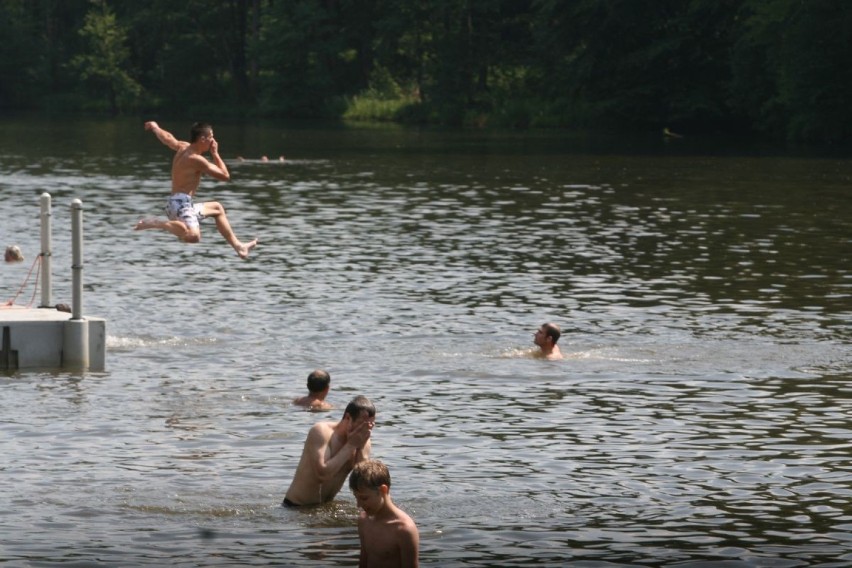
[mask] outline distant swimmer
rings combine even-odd
[[[22,262],[24,258],[23,254],[19,246],[15,245],[10,245],[5,249],[4,258],[5,262],[9,263],[14,262]]]
[[[242,156],[243,155],[238,155],[235,159],[239,162],[256,162],[267,163],[271,161],[269,157],[265,155],[261,156],[260,160],[254,160],[248,159]],[[278,157],[277,161],[283,164],[286,160],[284,154]]]
[[[175,152],[171,170],[172,189],[166,205],[168,220],[156,219],[142,219],[136,225],[134,230],[158,229],[168,231],[182,241],[189,243],[198,243],[201,237],[200,221],[207,217],[213,217],[219,232],[234,249],[240,258],[246,259],[257,244],[257,239],[244,243],[237,238],[230,225],[224,207],[218,202],[192,203],[203,174],[221,181],[230,181],[230,174],[218,151],[218,143],[215,139],[212,126],[206,123],[195,123],[190,130],[190,142],[177,140],[170,132],[163,130],[156,122],[150,121],[144,124],[145,130],[152,131],[161,142]],[[209,150],[212,159],[212,163],[202,155]]]
[[[323,411],[332,409],[334,407],[325,400],[330,390],[330,377],[329,373],[318,368],[309,374],[307,380],[308,395],[298,398],[293,401],[294,405],[306,407],[309,411]]]
[[[558,325],[554,323],[545,323],[537,330],[534,336],[534,343],[541,349],[536,355],[549,360],[558,360],[563,358],[557,343],[561,335],[561,331]]]

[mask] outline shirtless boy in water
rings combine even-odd
[[[190,130],[190,142],[177,140],[170,132],[163,130],[156,122],[150,121],[144,124],[145,130],[152,131],[161,142],[175,152],[172,164],[172,190],[166,206],[168,221],[157,219],[142,219],[136,225],[134,230],[158,229],[168,231],[183,241],[189,243],[198,243],[201,237],[200,222],[204,217],[213,217],[220,233],[241,258],[245,259],[257,244],[257,238],[245,244],[239,240],[234,233],[227,218],[224,207],[218,202],[208,202],[193,204],[192,200],[200,184],[201,176],[205,174],[221,181],[230,181],[230,174],[227,167],[218,152],[218,144],[214,137],[212,126],[205,123],[195,123]],[[209,151],[213,162],[206,159],[202,154]]]
[[[294,405],[305,407],[311,411],[324,411],[332,409],[334,407],[325,400],[330,390],[330,377],[329,373],[321,369],[317,369],[310,373],[307,379],[307,386],[309,395],[297,398],[293,402]]]
[[[419,534],[415,523],[409,515],[394,504],[390,496],[391,479],[388,469],[381,461],[367,460],[355,465],[349,479],[349,484],[359,506],[363,511],[358,520],[358,530],[360,546],[359,568],[417,568],[419,564]]]
[[[356,464],[369,458],[371,447],[371,432],[375,422],[376,408],[365,396],[357,396],[347,406],[340,422],[318,422],[309,430],[294,477],[283,501],[283,506],[294,507],[324,503],[332,500],[342,487],[348,474]]]
[[[535,355],[550,360],[559,360],[563,358],[561,351],[557,344],[561,335],[561,331],[558,325],[554,323],[545,323],[537,330],[534,336],[534,342],[540,349]]]

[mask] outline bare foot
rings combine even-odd
[[[162,228],[163,221],[155,218],[148,218],[146,219],[142,219],[138,221],[133,230],[142,230],[158,228]]]
[[[256,247],[258,242],[258,238],[256,238],[248,243],[241,243],[241,245],[235,249],[237,253],[240,258],[245,259],[249,256],[250,251]]]

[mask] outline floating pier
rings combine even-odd
[[[53,306],[51,298],[52,275],[51,270],[52,261],[51,196],[46,192],[40,197],[41,211],[41,252],[38,259],[41,278],[41,302],[38,308],[10,305],[0,306],[0,371],[35,369],[63,369],[101,371],[105,368],[106,322],[103,318],[83,317],[83,257],[82,202],[75,198],[70,206],[72,218],[72,306]]]

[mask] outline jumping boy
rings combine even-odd
[[[414,568],[419,567],[419,535],[417,527],[410,516],[393,504],[389,493],[391,482],[389,470],[382,462],[375,460],[365,460],[354,467],[349,478],[349,485],[356,499],[358,506],[364,511],[359,515],[358,528],[360,544],[359,568],[385,568],[389,567]]]
[[[166,208],[168,221],[157,219],[142,219],[136,225],[135,230],[158,229],[168,231],[183,241],[189,243],[198,243],[201,237],[200,222],[203,218],[213,217],[219,232],[234,249],[240,258],[246,259],[250,252],[257,244],[257,238],[245,244],[236,237],[227,218],[224,207],[218,202],[208,202],[193,204],[193,199],[199,186],[202,175],[207,175],[221,181],[230,181],[230,174],[226,165],[218,153],[218,143],[215,139],[211,125],[204,123],[195,123],[190,130],[190,142],[176,140],[174,135],[163,129],[154,121],[144,123],[144,129],[153,132],[159,141],[175,152],[171,170],[172,189]],[[209,151],[213,162],[207,160],[203,154]]]

